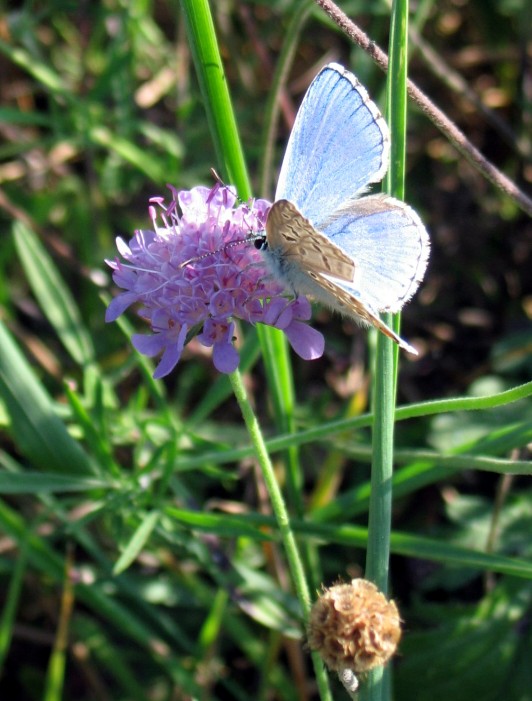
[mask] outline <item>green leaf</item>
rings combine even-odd
[[[401,648],[401,660],[397,667],[395,686],[399,698],[408,698],[413,695],[417,701],[468,701],[479,698],[483,701],[523,700],[531,698],[524,690],[530,691],[530,667],[522,658],[521,651],[523,643],[530,640],[530,632],[521,629],[519,622],[526,618],[529,607],[529,595],[521,584],[518,588],[515,581],[507,580],[486,596],[477,609],[464,605],[419,605],[414,615],[421,623],[421,630],[406,633]],[[516,681],[512,693],[508,692],[512,681]],[[518,669],[522,670],[516,680],[512,680]]]
[[[143,172],[155,183],[159,183],[163,182],[168,178],[164,166],[152,157],[149,152],[144,149],[130,140],[119,136],[103,126],[99,126],[90,130],[90,135],[95,143],[117,153],[122,158],[136,168]]]
[[[56,267],[47,252],[31,229],[17,221],[13,227],[15,241],[20,259],[23,265],[32,290],[39,303],[41,309],[57,333],[59,338],[67,351],[78,365],[85,365],[94,362],[94,350],[90,335],[83,325],[78,308],[70,291],[63,281]]]
[[[109,489],[111,486],[109,482],[100,479],[77,477],[58,474],[43,473],[31,471],[25,471],[17,473],[0,472],[0,494],[31,494],[77,492],[88,491],[100,488]]]
[[[139,526],[135,531],[132,537],[126,546],[113,568],[113,574],[116,575],[127,569],[136,558],[147,542],[152,532],[156,526],[160,516],[159,512],[153,511],[144,518]]]
[[[11,421],[10,427],[12,436],[21,453],[29,459],[32,465],[47,472],[68,473],[88,473],[94,471],[88,457],[77,442],[72,438],[64,424],[56,414],[52,401],[41,385],[18,347],[4,326],[0,323],[0,397],[3,401]]]
[[[0,620],[0,676],[1,678],[4,670],[4,662],[8,654],[16,618],[16,614],[23,586],[24,576],[27,566],[27,560],[28,548],[27,543],[24,539],[21,544],[21,548],[13,570],[8,590],[3,603],[3,608]]]

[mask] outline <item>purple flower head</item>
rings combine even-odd
[[[154,231],[139,230],[127,245],[120,237],[116,241],[121,260],[105,261],[113,270],[113,280],[123,291],[111,301],[106,313],[106,322],[115,321],[132,303],[140,303],[139,315],[149,322],[152,333],[148,335],[134,334],[132,340],[134,347],[143,354],[149,356],[162,355],[153,377],[160,378],[170,373],[179,360],[187,339],[195,334],[202,345],[213,348],[213,363],[220,372],[229,373],[236,369],[239,359],[233,340],[236,319],[253,323],[263,323],[283,330],[294,350],[304,359],[314,359],[323,355],[324,337],[305,323],[311,316],[310,304],[305,298],[289,299],[283,286],[271,278],[260,253],[253,245],[253,233],[264,230],[270,203],[262,199],[235,207],[236,197],[228,187],[216,185],[212,189],[196,187],[189,191],[180,191],[170,188],[173,196],[168,206],[162,198],[153,198],[150,213]],[[157,212],[155,204],[161,209],[162,227],[156,223]]]

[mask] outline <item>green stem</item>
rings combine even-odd
[[[251,190],[248,174],[220,54],[208,0],[180,0],[186,23],[188,39],[205,104],[206,113],[218,160],[218,165],[222,170],[221,176],[235,186],[243,199],[249,198]]]
[[[240,373],[236,371],[229,375],[233,390],[243,416],[269,495],[272,507],[286,555],[294,587],[301,606],[304,619],[308,620],[311,606],[310,593],[308,587],[302,562],[283,497],[261,432],[259,423],[248,399]],[[328,680],[320,657],[315,652],[312,656],[316,678],[322,701],[332,701],[328,684]]]
[[[373,456],[371,478],[371,491],[369,507],[369,535],[366,562],[366,577],[375,583],[383,593],[387,593],[388,581],[388,567],[390,547],[391,506],[392,500],[391,482],[393,473],[394,403],[395,383],[394,350],[384,337],[380,336],[377,348],[376,370],[373,384],[374,396],[374,421],[372,437],[372,450]]]
[[[388,585],[391,526],[395,404],[397,369],[397,350],[389,339],[380,334],[377,345],[377,353],[373,383],[374,419],[372,439],[373,459],[371,479],[366,577],[375,583],[383,593],[387,593]],[[388,122],[391,134],[390,168],[386,182],[386,189],[388,193],[400,198],[404,196],[404,176],[406,117],[406,71],[408,16],[408,0],[394,0],[391,18],[390,45],[390,59],[387,88],[388,100]],[[363,701],[388,701],[391,697],[390,669],[381,667],[370,672],[367,684],[362,691]],[[386,323],[392,322],[396,330],[400,322],[387,314],[383,316]]]

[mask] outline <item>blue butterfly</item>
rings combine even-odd
[[[390,140],[388,128],[378,109],[354,75],[338,64],[332,63],[321,70],[309,87],[297,115],[282,165],[274,202],[268,215],[265,234],[255,240],[256,247],[262,249],[272,272],[296,293],[309,295],[333,309],[360,322],[373,325],[409,352],[417,354],[416,350],[379,319],[379,311],[398,312],[412,296],[422,280],[427,264],[430,244],[427,232],[416,212],[401,201],[380,193],[359,198],[369,185],[380,181],[388,169]]]

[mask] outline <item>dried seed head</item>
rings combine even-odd
[[[375,667],[385,664],[394,653],[401,636],[400,619],[398,609],[393,601],[388,601],[372,582],[362,579],[353,579],[350,584],[338,584],[326,589],[314,604],[311,611],[308,630],[308,641],[310,648],[318,652],[330,669],[339,672],[348,669],[356,673],[365,672]]]

